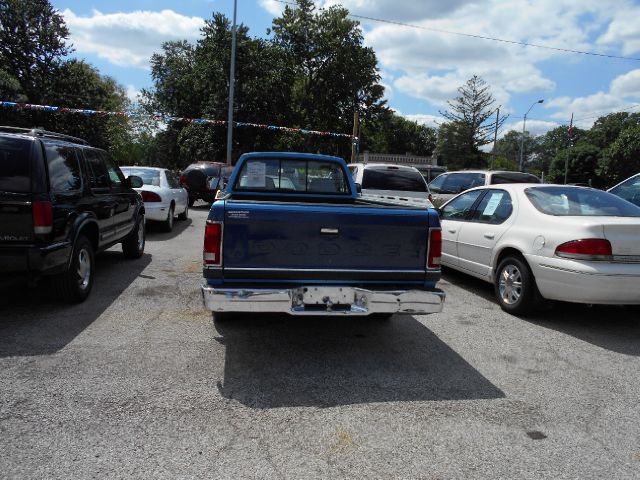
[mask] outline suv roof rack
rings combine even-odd
[[[36,137],[43,137],[62,140],[85,145],[89,145],[89,142],[81,138],[36,128],[26,128],[7,126],[0,126],[0,131],[4,131],[10,133],[20,133],[31,136]]]

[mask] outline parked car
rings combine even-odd
[[[215,199],[217,192],[223,189],[233,169],[233,167],[224,163],[203,161],[191,164],[180,175],[179,182],[188,191],[189,204],[190,208],[199,198],[211,204]]]
[[[136,176],[125,177],[104,151],[90,146],[84,140],[52,132],[6,127],[0,127],[0,275],[5,278],[25,277],[33,282],[44,276],[56,275],[53,286],[61,297],[71,301],[83,301],[88,297],[93,285],[96,253],[121,242],[125,258],[138,258],[143,255],[145,244],[145,208],[139,194],[133,188],[142,187],[142,179]]]
[[[168,232],[172,231],[174,219],[177,213],[178,220],[187,220],[189,211],[189,200],[187,191],[180,184],[174,173],[164,168],[150,167],[139,167],[125,166],[120,168],[126,177],[133,175],[140,177],[143,182],[143,186],[135,190],[141,195],[145,205],[146,220],[160,223],[163,230]]]
[[[447,172],[447,167],[435,165],[423,165],[417,164],[413,165],[423,176],[425,180],[428,184],[438,176],[443,173]]]
[[[441,312],[445,294],[435,286],[440,277],[440,227],[437,211],[430,209],[364,200],[359,194],[345,162],[341,158],[319,155],[271,152],[246,154],[241,157],[223,194],[212,206],[205,228],[203,259],[204,284],[202,288],[204,304],[219,321],[229,312],[277,312],[295,315],[361,315],[380,314],[388,316],[398,312],[423,314]]]
[[[616,195],[636,205],[640,206],[640,173],[638,173],[609,189],[608,192]]]
[[[441,264],[493,283],[497,300],[503,310],[515,314],[527,314],[545,299],[590,304],[640,304],[640,208],[609,193],[589,188],[562,185],[505,184],[475,188],[458,195],[440,208],[443,237]]]
[[[507,171],[475,170],[464,170],[466,171],[447,172],[440,175],[433,180],[429,185],[433,203],[436,207],[440,206],[458,194],[471,188],[489,185],[511,183],[541,183],[540,179],[534,175],[526,173]]]
[[[402,202],[410,202],[416,204],[422,204],[424,208],[432,208],[433,206],[430,200],[430,194],[428,186],[422,174],[414,167],[404,165],[373,163],[357,163],[347,165],[355,183],[360,186],[362,194],[370,199],[391,200],[398,200]]]

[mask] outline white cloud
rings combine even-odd
[[[77,15],[67,8],[62,14],[71,33],[71,41],[78,52],[95,54],[117,65],[141,68],[148,68],[151,55],[160,50],[162,43],[166,41],[187,39],[193,41],[200,37],[200,30],[204,25],[204,20],[199,17],[187,17],[170,10],[163,10],[158,12],[146,11],[138,11],[127,13],[104,14],[94,9],[92,16],[84,17]]]
[[[136,89],[134,85],[129,84],[126,89],[126,95],[130,102],[134,104],[139,102],[141,93],[140,90]]]
[[[325,0],[322,5],[326,7],[333,5],[339,5],[343,6],[353,13],[359,15],[387,19],[391,19],[397,21],[409,21],[419,18],[424,18],[426,15],[432,18],[439,17],[453,12],[466,3],[470,3],[474,0],[417,0],[405,2],[400,6],[398,0]]]
[[[548,121],[527,119],[525,126],[525,130],[534,136],[541,135],[561,125],[559,122]],[[517,121],[519,122],[506,123],[502,128],[499,134],[499,138],[501,138],[508,132],[512,130],[519,132],[521,132],[523,127],[523,120]]]
[[[614,79],[611,83],[610,92],[614,95],[622,97],[628,97],[632,98],[636,97],[640,97],[640,69],[636,69]]]
[[[284,10],[286,5],[282,3],[278,2],[274,0],[259,0],[260,5],[271,14],[275,17],[280,15]]]
[[[425,114],[411,114],[407,115],[402,115],[408,120],[417,122],[419,124],[436,129],[437,130],[441,124],[446,122],[446,119],[440,116]]]
[[[622,55],[631,55],[640,52],[640,30],[637,25],[640,25],[640,10],[636,7],[634,8],[626,8],[616,9],[616,13],[614,19],[609,25],[607,31],[598,39],[598,43],[604,45],[613,45],[622,44]]]

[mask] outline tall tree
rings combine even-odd
[[[294,125],[304,128],[345,132],[351,132],[354,111],[357,110],[364,120],[373,118],[381,112],[384,102],[382,98],[385,89],[379,84],[380,76],[377,67],[377,60],[373,50],[363,45],[363,34],[358,22],[349,19],[347,10],[337,5],[317,12],[312,0],[297,0],[295,9],[287,6],[281,16],[273,21],[273,44],[286,52],[295,68],[295,75],[291,89],[290,117]],[[327,148],[326,140],[308,138],[303,146],[310,149]],[[344,155],[348,153],[350,145],[344,141],[340,146]]]
[[[491,142],[497,125],[498,130],[506,119],[506,115],[499,116],[496,123],[495,114],[496,110],[493,106],[495,102],[489,87],[481,77],[474,75],[462,86],[458,88],[459,96],[448,102],[450,110],[440,112],[448,121],[447,134],[452,133],[451,129],[455,130],[455,135],[450,135],[449,140],[456,142],[446,148],[456,155],[461,159],[462,167],[468,168],[484,166],[485,160],[480,147]]]
[[[361,141],[361,151],[367,150],[378,153],[401,154],[409,154],[428,157],[432,155],[436,147],[437,135],[434,129],[406,119],[386,108],[377,118],[362,122],[360,133]]]
[[[609,148],[603,151],[598,171],[605,180],[605,186],[609,187],[614,185],[634,174],[640,172],[640,125],[635,125],[631,124],[621,132]]]
[[[26,100],[32,103],[45,103],[50,100],[52,82],[56,76],[51,74],[59,67],[64,57],[71,52],[71,47],[67,45],[69,33],[62,17],[47,0],[0,0],[0,63],[1,77],[5,77],[3,90],[16,82],[20,87],[20,92]],[[1,93],[19,93],[8,89]]]

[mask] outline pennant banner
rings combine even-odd
[[[142,114],[127,112],[121,112],[105,111],[86,109],[81,109],[42,105],[5,101],[0,101],[0,106],[4,108],[11,108],[19,110],[32,110],[56,113],[61,113],[80,114],[88,116],[114,116],[135,119],[140,119],[144,118],[158,121],[162,121],[166,123],[175,122],[220,125],[227,125],[228,121],[199,118],[174,117],[160,114]],[[245,122],[234,122],[232,124],[236,127],[248,127],[308,135],[313,135],[340,138],[352,138],[352,135],[348,134],[320,131],[297,128]]]

